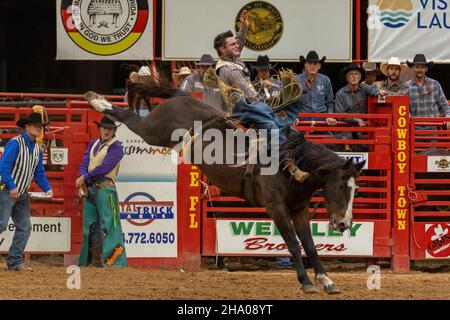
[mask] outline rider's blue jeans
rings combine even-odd
[[[292,125],[295,120],[296,120],[300,105],[297,101],[283,109],[284,113],[283,117],[277,116],[266,103],[258,102],[251,104],[246,103],[245,100],[242,100],[235,105],[233,112],[232,117],[237,119],[243,123],[248,123],[253,122],[258,129],[268,129],[268,137],[267,135],[268,142],[273,148],[282,146],[287,139],[287,130],[283,130]],[[279,128],[279,139],[271,139],[270,130]],[[280,150],[280,163],[283,163],[287,155]]]

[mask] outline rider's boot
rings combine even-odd
[[[84,94],[84,96],[85,100],[89,102],[90,105],[100,112],[104,112],[106,109],[110,109],[112,108],[112,104],[105,99],[105,97],[100,95],[93,91],[89,91]]]
[[[307,172],[303,171],[297,167],[292,159],[288,159],[285,161],[285,165],[283,169],[283,170],[287,170],[294,178],[297,181],[301,183],[302,183],[311,175]]]

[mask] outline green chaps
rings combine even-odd
[[[123,239],[120,217],[120,211],[117,191],[113,188],[99,188],[95,201],[95,205],[90,201],[85,198],[83,209],[83,241],[79,261],[80,266],[88,266],[89,242],[89,236],[91,225],[95,222],[99,220],[101,228],[103,232],[102,261],[103,267],[127,267],[127,261]]]

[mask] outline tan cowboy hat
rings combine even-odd
[[[386,63],[382,63],[380,67],[381,72],[386,76],[387,76],[387,71],[389,66],[399,66],[401,70],[399,75],[403,75],[407,70],[407,66],[401,63],[398,57],[391,57]]]
[[[176,74],[179,76],[188,75],[192,74],[192,72],[190,68],[188,67],[182,67],[181,69],[180,67],[179,73]]]
[[[365,71],[366,72],[370,72],[377,71],[377,64],[374,62],[364,62],[362,66],[362,67]]]

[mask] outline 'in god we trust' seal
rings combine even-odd
[[[245,46],[250,49],[256,51],[262,51],[267,50],[275,46],[281,38],[283,33],[284,25],[282,17],[278,9],[273,5],[267,2],[261,1],[255,1],[247,4],[242,8],[240,10],[235,20],[235,28],[237,32],[240,28],[240,19],[241,13],[247,9],[249,25]]]
[[[132,47],[139,39],[143,33],[147,24],[149,13],[148,0],[61,0],[61,16],[65,30],[73,42],[82,49],[90,53],[98,55],[114,55],[122,52]]]

